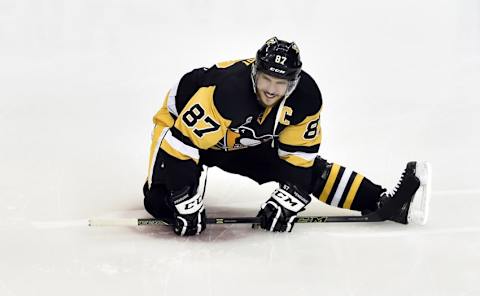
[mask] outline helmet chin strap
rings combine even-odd
[[[285,102],[287,98],[285,95],[281,102],[277,111],[277,112],[273,129],[272,135],[273,135],[271,147],[274,148],[275,136],[276,129],[277,129],[280,118]]]
[[[256,89],[256,79],[257,73],[255,64],[252,64],[251,77],[253,89],[254,93],[257,94]],[[258,100],[258,95],[257,98]]]
[[[285,98],[288,98],[293,92],[297,86],[299,81],[301,77],[302,76],[298,76],[298,78],[292,81],[289,81],[288,84],[287,91],[285,95]]]
[[[260,98],[259,99],[259,94],[257,92],[256,85],[257,73],[255,65],[253,63],[251,73],[251,79],[253,88],[253,92],[255,93],[257,101],[263,106],[265,107]]]

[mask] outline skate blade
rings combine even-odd
[[[431,197],[431,167],[430,163],[426,162],[417,162],[416,167],[416,175],[420,181],[420,186],[411,202],[407,218],[408,223],[418,224],[421,225],[425,225],[428,219],[429,209],[429,205]]]

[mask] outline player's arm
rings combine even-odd
[[[152,173],[153,179],[158,176],[157,182],[165,184],[174,213],[174,232],[180,235],[188,235],[197,234],[205,229],[205,212],[203,204],[203,193],[200,189],[199,178],[201,169],[198,165],[200,149],[207,149],[216,144],[224,135],[230,123],[218,111],[213,100],[216,86],[204,86],[204,69],[197,69],[187,74],[181,79],[179,84],[173,87],[169,92],[162,108],[157,114],[154,119],[156,126],[154,133],[154,141],[157,147],[151,149],[155,162]],[[162,172],[155,175],[155,169]]]
[[[215,145],[225,135],[230,122],[221,116],[213,103],[213,95],[215,91],[215,86],[200,87],[198,90],[188,102],[178,116],[174,124],[167,132],[160,146],[162,150],[169,154],[175,161],[175,170],[182,166],[192,166],[193,162],[198,167],[200,149],[207,149]],[[206,219],[203,201],[203,191],[197,190],[198,186],[198,178],[182,186],[175,185],[179,189],[172,193],[172,200],[175,206],[175,225],[174,229],[176,233],[181,235],[198,234],[206,227],[205,223]],[[185,178],[185,174],[180,174],[176,177]],[[179,181],[172,180],[171,185]]]
[[[311,177],[311,168],[318,151],[321,139],[319,123],[319,113],[305,117],[305,119],[296,125],[291,125],[284,129],[280,135],[278,150],[279,157],[284,160],[279,171],[281,181],[278,188],[274,191],[269,199],[262,206],[260,211],[257,216],[260,217],[260,226],[265,229],[271,231],[291,231],[294,224],[294,220],[299,212],[304,210],[307,205],[311,200],[309,193],[309,189]]]
[[[320,122],[320,116],[323,102],[321,93],[315,81],[306,73],[302,72],[302,85],[296,91],[296,96],[279,122],[287,126],[279,133],[278,146],[278,156],[283,160],[285,165],[280,169],[280,179],[289,182],[305,191],[310,191],[311,169],[319,150],[322,137]]]
[[[299,111],[291,108],[285,113],[289,115],[288,119],[283,118],[283,123],[288,126],[283,129],[279,135],[278,148],[278,157],[283,160],[278,169],[280,183],[279,188],[274,191],[269,199],[263,204],[259,213],[261,227],[270,231],[291,231],[294,224],[294,220],[299,212],[304,210],[311,200],[310,193],[309,195],[312,176],[312,167],[320,146],[321,138],[320,118],[321,100],[321,96],[319,91],[315,84],[313,84],[314,88],[309,93],[311,96],[305,98],[303,106],[299,106]],[[301,110],[302,107],[307,107],[306,110]]]
[[[303,120],[297,124],[288,126],[279,134],[279,142],[278,153],[279,157],[295,167],[307,168],[311,167],[320,147],[321,139],[320,114],[320,109],[318,112],[312,115],[305,116]]]
[[[173,125],[167,133],[160,147],[170,155],[181,160],[192,160],[198,163],[199,159],[199,149],[207,149],[217,144],[219,140],[223,138],[231,121],[225,118],[220,114],[215,105],[213,99],[216,86],[207,86],[205,87],[200,87],[197,91],[186,104],[178,115]]]
[[[155,126],[152,136],[152,143],[150,152],[149,183],[153,182],[153,170],[155,161],[159,151],[163,151],[177,160],[182,161],[192,161],[197,165],[199,161],[199,149],[207,149],[216,144],[225,134],[230,122],[219,113],[213,99],[217,87],[209,83],[207,74],[209,69],[200,68],[192,71],[184,75],[181,80],[170,89],[166,96],[162,107],[153,118]]]

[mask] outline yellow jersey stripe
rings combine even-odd
[[[338,175],[340,169],[340,165],[336,164],[333,164],[329,176],[322,192],[319,198],[322,202],[326,202],[329,196],[334,185],[336,179]]]
[[[257,121],[259,124],[263,124],[263,123],[268,116],[269,112],[270,113],[272,109],[271,105],[270,107],[266,107],[266,108],[263,113],[262,116],[257,119]]]
[[[289,125],[280,133],[279,138],[280,143],[293,146],[309,146],[319,145],[321,142],[321,130],[320,125],[318,122],[320,117],[320,113],[318,113],[307,117],[300,123],[296,125]],[[312,135],[313,137],[309,137],[305,138],[305,135]],[[311,124],[316,122],[316,126]],[[314,127],[314,129],[310,130],[311,127]]]
[[[363,175],[357,174],[352,184],[348,193],[345,201],[343,205],[343,208],[348,209],[350,209],[354,199],[362,181],[363,181],[364,177]]]
[[[162,107],[155,115],[153,119],[153,123],[160,126],[167,127],[172,127],[174,124],[174,119],[170,113],[168,107],[168,106],[170,91],[169,91],[166,96],[163,103]]]
[[[227,68],[241,61],[241,59],[239,59],[235,60],[223,61],[216,64],[215,65],[217,68],[222,69]]]
[[[161,126],[155,126],[152,135],[152,141],[150,149],[149,165],[148,174],[147,181],[148,179],[148,186],[150,187],[152,183],[152,179],[155,160],[156,160],[161,141],[163,140],[163,138],[168,130],[168,128]]]

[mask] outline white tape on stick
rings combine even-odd
[[[99,219],[92,218],[94,219],[89,219],[89,226],[138,226],[138,219],[134,218],[116,218],[112,219],[98,218]]]

